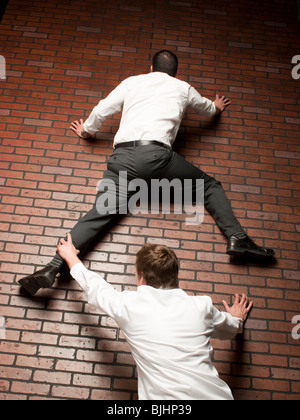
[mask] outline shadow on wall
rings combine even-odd
[[[1,0],[0,9],[0,24],[2,19],[2,18],[5,12],[7,5],[9,1],[10,0]]]

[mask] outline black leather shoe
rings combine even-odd
[[[264,248],[259,246],[255,244],[253,240],[249,238],[246,234],[242,233],[238,233],[238,234],[231,236],[229,239],[227,250],[227,254],[238,257],[245,256],[249,256],[259,258],[271,258],[275,256],[274,250],[268,248]]]
[[[18,282],[29,294],[34,295],[42,288],[51,288],[55,281],[55,278],[59,271],[59,268],[55,267],[50,264],[48,264],[45,268],[38,271],[18,281]]]

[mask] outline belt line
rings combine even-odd
[[[130,147],[146,146],[151,145],[156,145],[167,149],[172,150],[172,148],[166,144],[162,143],[163,142],[152,140],[154,141],[146,140],[137,140],[133,141],[120,143],[114,146],[114,149]]]

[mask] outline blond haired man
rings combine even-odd
[[[99,275],[86,269],[77,256],[79,252],[73,245],[71,235],[69,234],[66,242],[63,238],[57,249],[58,253],[66,262],[70,268],[72,277],[76,280],[85,292],[88,302],[103,311],[115,320],[123,332],[130,347],[138,369],[138,391],[140,400],[232,400],[233,396],[227,384],[220,379],[211,359],[212,348],[210,342],[210,338],[231,339],[243,331],[243,325],[253,304],[245,295],[236,295],[234,305],[230,308],[224,300],[225,312],[220,312],[213,306],[211,298],[207,296],[188,296],[179,286],[178,273],[179,269],[176,254],[166,246],[146,244],[138,253],[136,261],[137,283],[137,291],[118,292]]]

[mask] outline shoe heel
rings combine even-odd
[[[25,278],[18,281],[18,282],[23,289],[31,295],[33,296],[34,295],[40,290],[40,286],[36,283],[31,281],[28,279]]]

